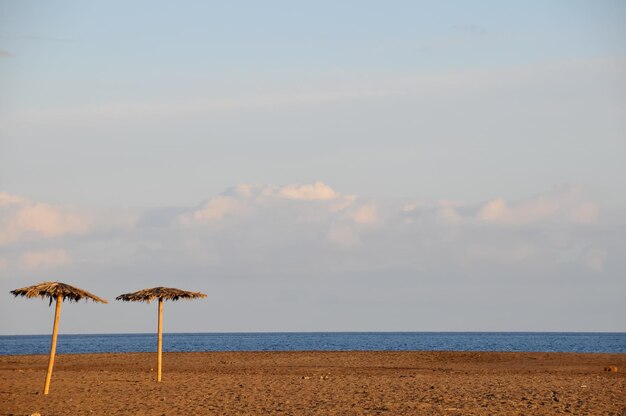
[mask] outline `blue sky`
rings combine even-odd
[[[0,289],[4,291],[49,279],[72,282],[105,297],[150,286],[166,285],[208,292],[209,300],[175,307],[171,331],[329,330],[626,330],[623,319],[625,227],[626,76],[626,6],[620,1],[487,2],[207,2],[52,2],[0,0]],[[150,331],[153,323],[123,319],[133,304],[104,307],[78,305],[78,315],[64,323],[66,332],[117,332]],[[0,333],[47,332],[48,323],[38,321],[42,312],[29,301],[0,301],[1,313],[18,313],[30,322],[1,323]],[[187,319],[198,314],[222,317],[219,321]]]

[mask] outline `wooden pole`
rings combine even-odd
[[[47,372],[45,381],[44,390],[44,395],[47,395],[49,392],[49,388],[53,369],[56,350],[57,339],[58,329],[58,324],[60,316],[61,306],[63,300],[62,295],[58,295],[56,301],[55,314],[51,344],[49,360]]]
[[[157,381],[161,383],[162,375],[162,321],[163,299],[159,297],[158,310],[158,351],[157,374]]]

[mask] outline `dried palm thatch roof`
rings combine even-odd
[[[172,300],[175,301],[179,299],[189,299],[204,298],[208,296],[203,293],[186,291],[176,288],[158,287],[153,288],[148,288],[136,292],[123,294],[115,298],[116,300],[129,301],[144,301],[148,303],[156,299]]]
[[[45,282],[32,286],[16,289],[10,292],[16,297],[19,296],[23,296],[29,298],[40,297],[42,298],[49,297],[49,304],[59,296],[62,296],[63,301],[67,300],[77,302],[82,299],[90,299],[95,302],[108,303],[108,301],[97,296],[89,292],[67,284],[59,282]]]

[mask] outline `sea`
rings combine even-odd
[[[540,352],[613,353],[626,353],[626,333],[520,332],[316,332],[296,333],[286,332],[265,333],[167,333],[163,335],[163,348],[165,352],[248,351],[453,351]],[[82,353],[152,352],[156,350],[157,334],[93,334],[83,335],[63,334],[58,336],[57,354]],[[50,346],[50,335],[0,336],[0,355],[48,354]]]

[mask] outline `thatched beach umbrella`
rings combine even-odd
[[[58,282],[44,282],[37,285],[16,289],[10,292],[16,297],[21,296],[29,298],[39,297],[43,298],[48,297],[50,306],[54,299],[56,302],[55,314],[47,374],[44,387],[44,395],[48,394],[55,357],[58,329],[58,325],[62,301],[67,300],[77,302],[82,299],[90,299],[96,302],[107,303],[107,300],[98,297],[88,292],[70,285]]]
[[[157,381],[161,383],[162,369],[162,318],[163,300],[171,300],[205,298],[207,295],[203,293],[186,291],[176,288],[158,287],[140,290],[136,292],[123,294],[115,298],[116,300],[129,301],[144,301],[148,303],[158,298],[158,337],[157,360]]]

